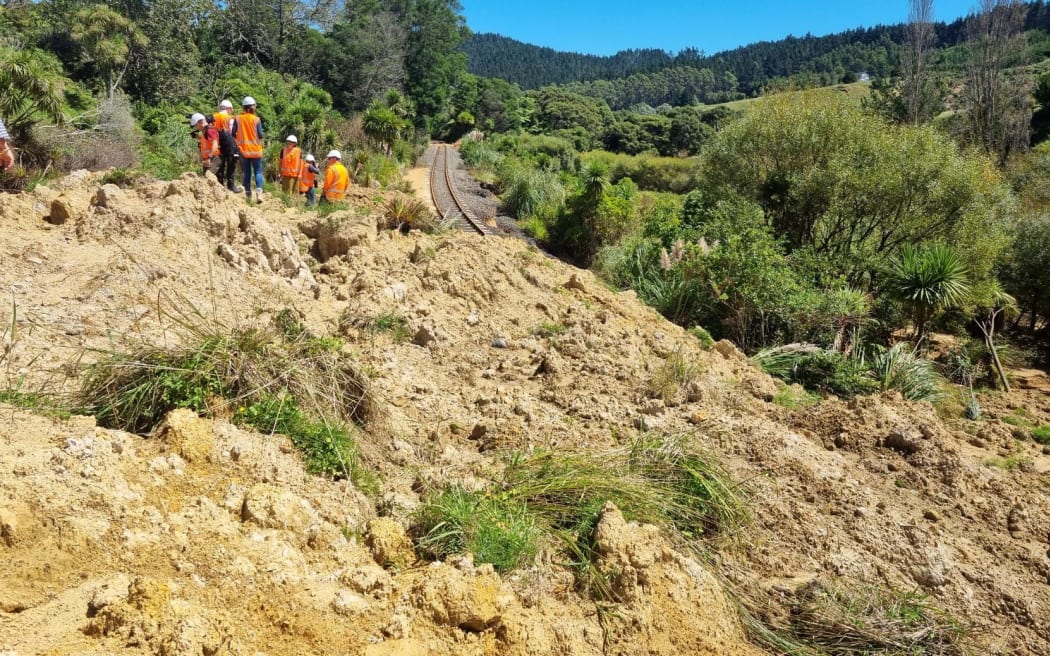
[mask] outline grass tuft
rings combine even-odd
[[[312,335],[285,315],[278,314],[272,328],[210,332],[190,331],[183,346],[172,348],[145,347],[130,353],[112,352],[88,367],[80,388],[77,412],[94,415],[102,426],[146,434],[174,408],[190,408],[202,416],[214,415],[224,408],[238,408],[233,421],[256,430],[285,433],[302,451],[311,471],[337,477],[361,475],[350,431],[353,424],[364,424],[377,413],[364,376],[341,357],[335,344]]]
[[[966,626],[928,602],[928,597],[922,593],[872,588],[847,590],[812,584],[792,610],[790,631],[793,636],[825,653],[847,656],[876,654],[890,656],[960,656],[967,653],[963,645],[968,630]]]
[[[536,554],[535,541],[546,543],[565,553],[575,566],[580,587],[600,598],[611,598],[611,593],[593,563],[592,535],[605,502],[614,502],[628,520],[658,525],[683,544],[732,534],[749,519],[747,504],[722,469],[705,456],[687,448],[682,440],[637,439],[630,446],[612,451],[540,451],[510,456],[500,486],[475,494],[453,487],[434,491],[416,518],[417,543],[426,555],[439,558],[470,549],[478,562],[491,562],[498,568],[514,568],[526,563]]]
[[[645,385],[645,394],[651,398],[659,398],[666,402],[672,401],[681,391],[698,378],[701,372],[701,367],[697,364],[689,361],[679,352],[672,352],[654,372]]]

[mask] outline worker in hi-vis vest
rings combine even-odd
[[[299,192],[306,195],[307,206],[311,207],[316,204],[317,200],[316,196],[317,176],[320,172],[313,154],[307,154],[305,158],[299,180]]]
[[[302,152],[297,143],[297,138],[294,134],[287,137],[285,146],[281,151],[279,164],[282,190],[289,195],[298,193],[299,180],[302,168]]]
[[[217,176],[221,162],[220,156],[219,133],[215,127],[207,124],[205,116],[199,113],[194,113],[190,118],[190,125],[198,131],[199,146],[202,168],[202,175],[210,171]]]
[[[328,202],[344,201],[349,185],[349,173],[341,161],[341,153],[337,150],[332,150],[327,154],[323,194],[323,199]]]
[[[264,134],[261,119],[255,114],[256,102],[251,96],[246,96],[242,102],[242,113],[233,118],[232,129],[239,152],[242,166],[244,191],[247,199],[250,203],[252,196],[251,185],[253,178],[256,184],[256,201],[262,203],[263,180],[262,165],[264,148],[263,143]]]

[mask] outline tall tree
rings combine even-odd
[[[900,91],[903,101],[904,121],[913,125],[918,124],[932,117],[936,112],[939,99],[934,82],[931,77],[930,67],[936,41],[933,20],[934,0],[909,0],[909,21],[907,25],[907,35],[901,57],[901,86]]]
[[[71,37],[80,47],[86,60],[93,64],[105,81],[107,99],[112,99],[115,91],[128,68],[133,50],[144,48],[148,43],[148,39],[133,21],[106,5],[96,4],[77,11]]]
[[[401,16],[408,33],[405,67],[407,78],[407,91],[418,110],[416,124],[430,132],[446,123],[451,116],[452,95],[466,71],[466,57],[459,49],[469,34],[458,0],[393,0],[400,5]]]
[[[1013,152],[1027,149],[1032,112],[1027,79],[1021,72],[1008,73],[1007,69],[1023,63],[1025,41],[1022,32],[1028,7],[1020,0],[981,0],[978,15],[971,17],[967,27],[968,45],[967,80],[963,95],[966,111],[966,130],[971,141],[984,149],[1002,165]]]

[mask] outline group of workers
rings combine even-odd
[[[217,111],[209,117],[197,112],[190,117],[190,125],[197,130],[204,173],[211,171],[221,183],[233,192],[241,192],[234,180],[236,160],[241,159],[243,190],[248,201],[253,199],[251,183],[255,182],[255,200],[261,203],[263,187],[262,161],[264,153],[263,142],[264,134],[261,120],[256,114],[256,101],[250,95],[242,100],[242,112],[234,116],[232,102],[223,99]],[[309,206],[317,203],[316,191],[318,177],[321,172],[313,155],[308,153],[304,158],[296,135],[288,135],[280,156],[280,176],[281,188],[285,193],[304,195]],[[332,150],[327,154],[322,188],[322,202],[336,202],[344,200],[350,184],[350,177],[338,150]]]

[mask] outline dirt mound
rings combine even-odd
[[[0,277],[14,304],[0,312],[4,388],[74,390],[78,365],[135,345],[173,345],[192,332],[265,324],[287,309],[317,335],[336,335],[369,378],[382,417],[358,438],[364,462],[381,480],[374,494],[308,475],[290,442],[177,411],[148,438],[97,428],[89,418],[51,419],[0,405],[0,560],[0,652],[208,654],[741,654],[754,653],[715,578],[766,600],[764,619],[787,628],[803,594],[787,580],[917,591],[975,627],[981,653],[1049,654],[1050,542],[1047,456],[1005,419],[1018,414],[1033,427],[1050,421],[1050,407],[1035,389],[1009,400],[988,400],[982,422],[944,422],[929,405],[908,403],[893,395],[786,410],[773,403],[778,386],[726,342],[709,349],[636,300],[515,240],[379,231],[378,194],[357,189],[354,210],[318,218],[268,199],[258,207],[196,175],[122,190],[86,172],[0,203]],[[702,566],[650,527],[633,525],[607,507],[596,535],[597,563],[618,591],[618,602],[598,605],[577,594],[569,568],[549,562],[503,576],[467,557],[435,564],[416,563],[404,529],[426,488],[456,482],[471,490],[499,480],[501,453],[537,447],[621,447],[640,432],[679,437],[720,457],[751,493],[754,521],[718,559]]]

